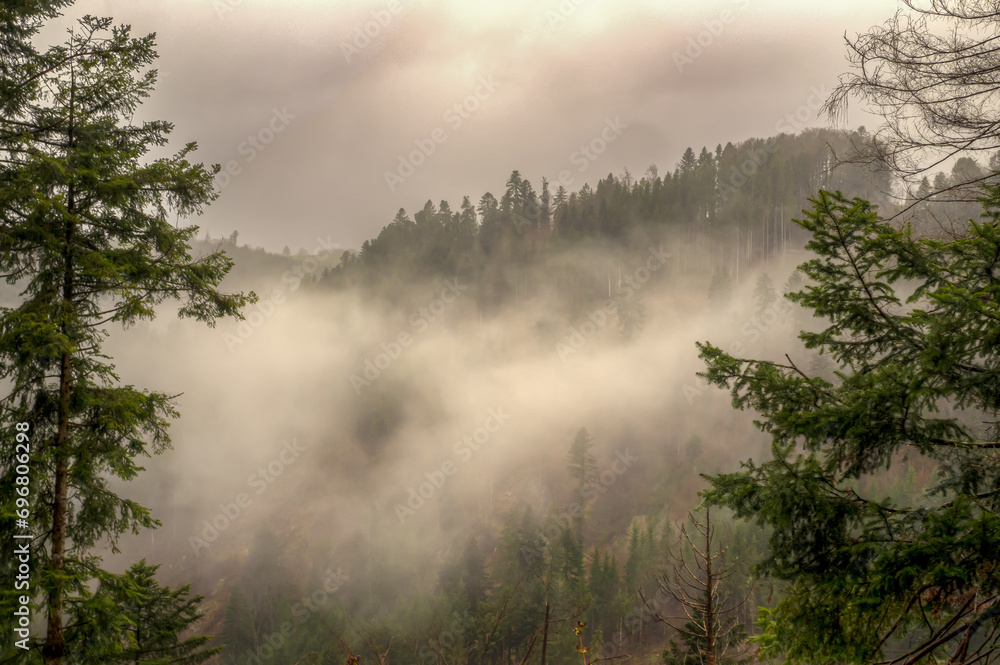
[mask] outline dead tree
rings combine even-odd
[[[930,201],[976,201],[984,181],[995,178],[992,171],[955,179],[943,188],[917,190],[917,185],[927,175],[958,156],[981,156],[980,162],[1000,169],[996,156],[1000,146],[1000,27],[1000,5],[992,0],[902,0],[910,11],[897,13],[886,22],[852,38],[845,36],[852,71],[843,76],[823,109],[835,122],[846,119],[849,100],[856,99],[870,111],[883,117],[884,123],[871,138],[850,155],[839,155],[841,161],[879,166],[900,177],[911,191],[909,208]]]
[[[729,545],[719,547],[712,521],[710,507],[706,507],[703,522],[693,514],[687,515],[694,534],[685,523],[681,525],[677,542],[668,552],[669,570],[657,580],[662,597],[672,599],[680,610],[679,614],[665,615],[662,608],[654,607],[642,596],[643,603],[657,621],[663,622],[676,630],[689,651],[697,652],[699,664],[708,665],[719,665],[724,662],[740,662],[746,655],[745,630],[734,615],[747,603],[747,595],[738,596],[725,590],[722,583],[735,575],[736,568],[726,560]],[[672,650],[679,652],[675,643]]]

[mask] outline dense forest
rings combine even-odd
[[[41,49],[39,31],[73,2],[36,0],[0,8],[0,311],[0,399],[3,663],[500,665],[618,661],[672,665],[746,665],[757,662],[986,664],[1000,645],[1000,467],[997,463],[1000,402],[1000,137],[986,107],[955,105],[954,85],[974,96],[991,63],[991,40],[936,42],[917,24],[886,24],[854,50],[892,64],[845,78],[829,102],[832,115],[847,88],[881,106],[923,104],[937,132],[932,142],[891,122],[878,130],[813,129],[683,150],[676,165],[608,175],[575,191],[516,171],[489,193],[403,209],[361,248],[273,253],[181,223],[213,202],[219,168],[192,162],[195,143],[153,160],[174,127],[134,117],[156,82],[154,39],[93,15],[80,19],[63,44]],[[920,97],[932,79],[877,79],[889,70],[939,76],[955,58],[977,76],[944,75],[944,99]],[[970,2],[929,14],[996,30],[997,16]],[[927,170],[905,170],[919,138],[923,148],[959,147]],[[930,71],[886,42],[938,59]],[[877,97],[909,84],[911,95]]]

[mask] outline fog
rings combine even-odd
[[[638,175],[651,163],[672,165],[685,148],[776,134],[775,126],[820,88],[831,91],[844,67],[843,35],[863,31],[889,17],[899,4],[894,0],[842,0],[809,4],[787,0],[716,0],[694,3],[677,0],[506,0],[502,2],[400,0],[396,13],[382,0],[268,2],[260,0],[81,0],[43,35],[57,41],[73,17],[89,13],[132,25],[135,34],[157,33],[159,85],[138,116],[175,122],[174,142],[198,141],[197,159],[238,169],[200,223],[215,236],[238,229],[245,241],[279,252],[284,245],[312,251],[315,237],[332,235],[334,240],[354,249],[377,232],[400,207],[417,208],[430,196],[435,200],[479,194],[517,168],[534,182],[573,167],[569,157],[600,130],[606,117],[619,116],[630,128],[571,188],[627,168]],[[447,140],[402,184],[390,189],[384,176],[437,127],[447,131]],[[446,123],[443,115],[474,93],[484,77],[497,83],[458,129]],[[267,144],[255,148],[246,142],[269,125],[276,110],[294,116]],[[360,49],[353,41],[379,11],[391,17]],[[877,119],[852,107],[850,126],[873,125]],[[823,126],[824,120],[814,116],[804,126]],[[696,37],[708,45],[691,49]]]
[[[887,173],[834,158],[872,145],[871,116],[852,111],[851,128],[830,126],[819,111],[844,70],[842,35],[884,19],[898,2],[794,3],[777,0],[546,2],[371,1],[309,2],[82,0],[39,35],[51,41],[80,13],[110,14],[140,34],[156,31],[161,85],[131,123],[160,117],[175,123],[170,146],[152,146],[151,160],[197,139],[196,161],[219,164],[213,205],[179,224],[198,224],[192,256],[223,250],[235,263],[219,289],[257,294],[242,319],[179,320],[175,301],[158,306],[155,319],[110,331],[104,349],[122,384],[173,396],[172,448],[144,460],[137,480],[108,479],[111,490],[150,509],[160,528],[99,543],[105,567],[119,574],[141,558],[160,566],[159,582],[203,595],[202,616],[184,628],[229,649],[211,663],[297,663],[316,653],[318,663],[349,662],[361,648],[398,640],[389,663],[496,665],[526,661],[540,630],[553,639],[551,664],[570,663],[585,638],[659,662],[669,631],[644,640],[642,626],[654,617],[641,595],[662,574],[679,525],[701,506],[709,477],[771,458],[771,443],[727,391],[706,385],[696,344],[708,342],[739,358],[791,362],[817,376],[832,377],[828,360],[804,348],[799,333],[823,325],[782,295],[800,288],[808,234],[792,223],[819,189],[841,190],[892,210],[903,192]],[[717,522],[736,544],[729,584],[763,606],[764,586],[753,581],[749,565],[769,555],[765,529],[719,509]],[[445,658],[439,637],[457,616],[475,624],[454,652]],[[337,600],[302,616],[297,598],[321,587]],[[752,611],[730,604],[740,624],[754,632]],[[18,301],[8,287],[0,292],[5,306]],[[436,639],[434,656],[419,652]]]
[[[617,265],[646,309],[645,325],[632,341],[623,339],[613,307],[602,304],[603,293],[591,293],[598,306],[572,312],[550,284],[529,285],[528,301],[480,317],[467,284],[450,280],[410,286],[402,306],[360,296],[359,291],[323,292],[304,282],[265,317],[258,306],[249,307],[247,322],[222,321],[215,329],[190,321],[170,320],[166,310],[157,321],[114,334],[108,346],[124,383],[175,394],[181,417],[171,427],[173,450],[149,461],[142,482],[125,485],[125,494],[149,506],[165,526],[154,533],[123,539],[121,562],[145,556],[169,563],[170,579],[195,581],[202,593],[214,589],[239,570],[254,534],[265,524],[286,544],[289,560],[305,562],[316,555],[345,565],[356,542],[375,538],[382,554],[432,588],[439,563],[451,559],[469,534],[485,534],[520,501],[531,503],[540,515],[565,503],[566,453],[576,431],[586,426],[593,435],[602,484],[590,503],[627,526],[641,500],[696,435],[705,445],[696,470],[705,474],[736,469],[740,460],[766,451],[746,415],[732,410],[728,395],[701,381],[695,342],[708,340],[743,357],[808,357],[794,338],[793,305],[781,302],[758,314],[752,294],[756,273],[743,275],[728,304],[716,309],[705,303],[708,281],[679,275],[677,256],[668,245],[649,247],[642,255],[564,255],[565,261]],[[705,482],[694,474],[672,489],[671,514],[678,519],[694,505]],[[764,267],[780,287],[803,254]],[[282,287],[283,280],[271,276],[239,285],[264,295]]]

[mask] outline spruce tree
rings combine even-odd
[[[255,650],[255,635],[253,617],[248,597],[241,586],[237,585],[232,589],[226,606],[222,629],[219,636],[223,651],[221,661],[227,665],[235,665],[243,660],[244,655]]]
[[[620,287],[614,298],[614,304],[620,332],[625,340],[631,340],[641,331],[645,318],[645,306],[641,297],[637,291],[630,289],[625,293]]]
[[[29,505],[28,528],[32,534],[31,572],[45,616],[43,639],[32,644],[50,665],[57,665],[71,652],[74,636],[100,618],[109,635],[118,635],[128,622],[109,610],[110,577],[93,551],[103,545],[114,548],[120,534],[158,525],[146,508],[109,490],[110,478],[129,480],[142,470],[135,458],[162,452],[169,447],[168,420],[177,415],[170,396],[121,385],[109,358],[101,353],[108,324],[127,326],[155,316],[157,304],[180,298],[179,315],[212,324],[220,316],[235,316],[254,296],[220,294],[216,287],[233,263],[219,253],[195,261],[187,252],[199,229],[177,225],[174,219],[197,213],[213,198],[213,170],[188,161],[193,142],[171,156],[144,162],[148,150],[166,144],[171,125],[163,121],[135,122],[132,114],[154,87],[154,35],[134,39],[127,26],[112,26],[111,19],[84,17],[65,42],[29,60],[4,86],[29,91],[31,97],[4,107],[3,128],[22,127],[21,134],[0,136],[4,159],[0,175],[0,273],[22,293],[19,306],[0,308],[0,379],[11,388],[0,404],[0,423],[26,423],[31,444],[29,496],[19,498],[11,481],[0,484],[2,547],[11,548],[16,501],[25,498]],[[8,625],[16,598],[11,586],[0,591],[1,623]],[[1,477],[9,479],[16,462],[14,446],[3,446],[0,456]],[[54,7],[59,3],[34,3],[21,6]],[[91,582],[102,581],[94,592]]]
[[[732,294],[733,284],[732,278],[728,269],[723,267],[721,268],[716,268],[713,273],[708,292],[707,300],[714,307],[720,308],[728,302]]]
[[[95,665],[199,665],[221,652],[221,648],[203,648],[212,638],[204,636],[181,639],[181,635],[192,628],[204,616],[197,608],[203,597],[199,595],[189,597],[190,585],[175,590],[161,586],[154,580],[159,565],[150,565],[143,560],[130,567],[122,577],[113,580],[113,588],[108,591],[128,625],[115,648],[95,659],[80,659],[81,664],[91,662]]]
[[[593,481],[596,476],[596,461],[591,451],[593,447],[592,437],[586,427],[581,427],[577,432],[567,454],[567,464],[570,474],[578,483],[578,489],[581,493],[587,484]]]
[[[777,297],[776,290],[769,276],[766,272],[762,272],[757,279],[754,290],[754,296],[756,304],[756,311],[758,315],[762,314],[772,305],[777,301]]]
[[[711,344],[699,344],[709,382],[730,389],[735,407],[754,410],[758,426],[772,437],[771,460],[746,462],[742,471],[712,477],[708,500],[731,507],[741,517],[771,529],[770,552],[759,572],[787,582],[785,596],[761,617],[765,655],[780,655],[799,662],[986,662],[997,653],[1000,620],[1000,468],[996,456],[1000,442],[1000,274],[1000,187],[987,187],[983,222],[970,221],[964,235],[944,240],[923,238],[883,221],[868,202],[821,190],[800,225],[813,235],[808,247],[817,257],[799,266],[811,285],[787,296],[826,321],[822,331],[799,333],[808,350],[822,350],[838,370],[828,378],[812,376],[792,358],[780,363],[733,357]],[[934,469],[917,500],[886,497],[873,479],[915,456]]]

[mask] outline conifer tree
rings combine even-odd
[[[759,572],[787,582],[787,594],[761,617],[767,656],[781,654],[799,662],[986,662],[997,653],[1000,622],[1000,466],[995,459],[1000,440],[1000,272],[1000,187],[987,187],[983,222],[970,221],[964,235],[948,240],[925,239],[882,220],[868,202],[821,190],[800,225],[813,235],[807,247],[817,257],[799,266],[811,285],[787,296],[826,321],[821,331],[799,333],[808,350],[821,350],[838,369],[830,378],[811,376],[792,359],[781,363],[732,357],[711,344],[699,344],[709,382],[730,389],[735,407],[755,410],[756,424],[772,438],[770,461],[745,463],[742,471],[712,477],[708,500],[731,507],[737,515],[771,529],[770,553]],[[867,479],[917,455],[935,469],[918,500],[888,497]],[[893,285],[906,282],[903,294]]]
[[[777,301],[777,297],[776,290],[770,277],[766,272],[762,272],[757,279],[754,290],[754,296],[756,303],[756,311],[758,315],[761,315]]]
[[[133,113],[155,84],[154,35],[133,38],[128,27],[90,16],[80,20],[66,42],[33,57],[3,83],[8,94],[2,126],[23,128],[21,134],[0,136],[4,159],[0,181],[0,274],[21,290],[20,305],[0,308],[0,380],[11,388],[0,404],[0,423],[26,423],[32,444],[30,496],[18,497],[11,482],[0,485],[2,547],[10,548],[15,500],[26,498],[30,507],[32,579],[37,583],[46,624],[40,643],[33,644],[48,665],[59,665],[72,649],[73,638],[99,618],[111,636],[126,628],[125,617],[109,612],[111,579],[93,550],[102,545],[114,547],[120,534],[158,525],[144,507],[109,490],[109,478],[129,480],[142,470],[135,458],[162,452],[169,447],[168,420],[177,415],[170,396],[121,385],[109,359],[101,353],[108,323],[125,326],[154,317],[157,305],[167,300],[181,299],[179,314],[213,324],[217,317],[234,316],[255,296],[226,295],[215,289],[233,263],[219,252],[194,261],[187,252],[199,228],[178,226],[173,218],[198,213],[213,197],[213,170],[187,160],[196,145],[191,142],[174,155],[147,162],[142,159],[152,147],[164,145],[172,126],[162,121],[135,123]],[[10,586],[0,591],[1,623],[8,625],[15,597]],[[15,462],[13,446],[3,446],[0,459],[4,479]],[[39,17],[60,3],[30,3],[21,6],[40,8]],[[30,91],[30,98],[16,99],[22,89]],[[94,592],[91,581],[102,581]]]
[[[567,454],[568,469],[571,476],[578,481],[578,488],[581,492],[588,483],[593,481],[596,474],[596,461],[591,451],[593,447],[592,437],[586,427],[581,427],[576,434]]]
[[[115,649],[96,659],[81,659],[82,663],[92,662],[97,665],[199,665],[221,652],[221,647],[203,648],[212,638],[204,636],[181,639],[181,635],[192,628],[204,615],[197,608],[203,597],[199,595],[189,597],[190,586],[186,585],[176,590],[161,586],[154,580],[159,565],[150,565],[143,560],[133,565],[120,579],[115,579],[115,586],[110,592],[118,609],[127,621],[127,627]]]
[[[219,637],[223,647],[222,662],[228,665],[235,665],[243,660],[241,656],[254,650],[255,646],[255,634],[252,613],[248,597],[241,586],[237,585],[232,589],[226,607],[222,629]]]
[[[732,294],[733,284],[732,278],[728,269],[723,266],[714,270],[710,284],[708,294],[708,302],[715,307],[720,307],[726,304],[729,300]]]

